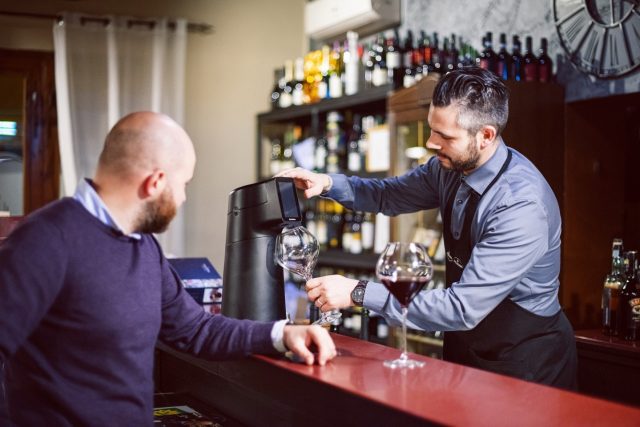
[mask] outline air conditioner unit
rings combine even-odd
[[[315,40],[325,40],[342,36],[348,31],[356,31],[361,37],[400,24],[400,0],[312,0],[305,5],[305,34]]]

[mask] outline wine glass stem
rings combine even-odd
[[[402,353],[400,357],[403,361],[404,360],[408,359],[407,350],[407,317],[408,309],[406,306],[402,306],[402,318],[403,316],[402,325]]]

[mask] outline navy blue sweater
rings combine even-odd
[[[205,313],[183,289],[152,235],[143,235],[141,241],[126,237],[101,223],[73,199],[66,198],[53,203],[29,216],[0,247],[0,363],[5,365],[6,404],[12,421],[19,426],[51,425],[138,426],[152,425],[154,347],[158,339],[174,348],[210,359],[221,359],[249,354],[274,352],[270,334],[273,324],[237,320]]]

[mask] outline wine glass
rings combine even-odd
[[[302,226],[288,228],[284,228],[282,232],[276,237],[275,248],[275,259],[277,263],[285,269],[301,276],[307,281],[311,279],[319,254],[319,245],[315,236]],[[321,317],[312,324],[324,325],[333,323],[342,317],[339,310],[332,310],[332,311],[321,313]]]
[[[406,326],[408,306],[412,300],[431,278],[433,271],[433,265],[427,254],[427,250],[423,245],[416,243],[409,243],[389,242],[377,261],[376,274],[383,284],[398,301],[402,309],[402,353],[398,359],[385,361],[384,366],[392,368],[415,368],[424,366],[424,362],[407,358]]]

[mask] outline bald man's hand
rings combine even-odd
[[[284,328],[283,340],[286,347],[299,357],[308,365],[312,365],[315,359],[314,354],[309,348],[313,343],[317,348],[317,363],[322,366],[335,357],[337,353],[334,343],[327,330],[317,325],[304,326],[292,325],[286,325]]]
[[[307,199],[317,196],[324,192],[326,192],[331,188],[332,182],[331,177],[326,174],[315,173],[299,167],[287,170],[286,170],[276,175],[276,177],[288,177],[293,178],[295,184],[298,189],[304,190],[304,194]]]

